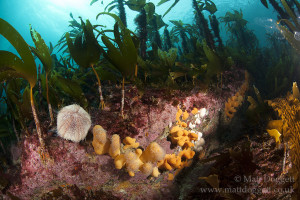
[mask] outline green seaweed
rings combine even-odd
[[[233,32],[233,33],[237,32],[241,29],[242,30],[247,25],[248,21],[244,19],[243,18],[243,14],[241,9],[240,12],[236,10],[234,10],[234,13],[228,12],[227,11],[224,17],[221,17],[221,21],[224,22],[227,29],[227,31]]]
[[[60,96],[56,90],[56,84],[55,80],[52,80],[52,75],[48,83],[48,94],[47,93],[46,78],[45,76],[41,76],[40,79],[41,79],[42,95],[45,99],[49,98],[49,102],[51,102],[51,104],[54,108],[58,108],[61,104],[61,99],[58,97]],[[48,97],[46,96],[48,95]]]
[[[148,28],[150,39],[152,42],[152,47],[153,49],[157,48],[154,46],[158,46],[156,47],[160,48],[162,47],[161,40],[159,32],[159,29],[166,25],[162,19],[161,15],[155,14],[154,14],[152,18],[149,22],[149,28]]]
[[[247,100],[250,104],[245,114],[246,114],[247,120],[249,124],[247,125],[250,126],[252,127],[250,128],[255,128],[262,125],[258,125],[261,123],[265,123],[265,120],[270,118],[270,107],[268,107],[267,103],[263,100],[258,89],[253,85],[253,90],[255,94],[256,98],[249,96],[248,96]]]
[[[136,11],[140,11],[146,4],[146,0],[128,0],[125,2],[125,6],[126,4],[131,10]]]
[[[289,6],[285,0],[281,0],[281,2],[283,6],[288,14],[292,19],[292,20],[297,28],[299,31],[300,29],[300,24],[299,24],[295,13],[294,12]]]
[[[219,47],[222,51],[223,49],[223,44],[222,39],[220,35],[219,23],[215,15],[211,15],[209,16],[210,24],[214,33],[215,38],[216,38],[219,45]]]
[[[6,116],[0,116],[0,141],[2,138],[9,137],[12,135],[12,130],[10,128],[10,123]]]
[[[241,9],[240,12],[236,10],[235,9],[233,13],[229,12],[227,12],[225,16],[221,18],[221,22],[225,23],[226,28],[227,32],[231,32],[231,39],[228,43],[230,47],[235,47],[235,49],[239,49],[237,53],[242,54],[240,53],[244,51],[246,55],[247,54],[249,55],[258,48],[258,41],[253,31],[248,29],[247,26],[248,21],[244,19],[243,18],[243,13]]]
[[[117,22],[118,22],[118,25],[122,30],[126,28],[125,26],[119,17],[115,14],[107,12],[101,12],[97,14],[96,19],[97,21],[98,19],[101,15],[107,15],[111,17]]]
[[[151,2],[147,3],[144,7],[144,8],[146,12],[147,17],[147,21],[149,24],[149,22],[152,18],[155,13],[155,5],[152,3]]]
[[[3,152],[5,155],[6,151],[6,146],[8,146],[9,147],[11,139],[13,139],[14,138],[13,133],[14,135],[13,130],[12,124],[9,118],[8,119],[8,115],[1,115],[0,118],[0,148]],[[9,183],[7,182],[3,182],[4,178],[1,178],[4,176],[1,176],[0,185],[1,188],[3,188]],[[3,160],[1,160],[1,169],[3,166]],[[16,133],[16,137],[18,141],[18,137]]]
[[[6,98],[5,100],[7,105],[7,108],[10,113],[12,118],[18,122],[22,129],[23,130],[28,134],[28,131],[26,127],[26,122],[27,124],[28,120],[32,120],[32,112],[30,102],[30,93],[29,88],[22,79],[12,79],[7,83],[5,88]]]
[[[147,15],[145,9],[143,9],[139,12],[141,13],[134,19],[134,21],[137,26],[137,34],[139,38],[140,43],[139,54],[142,58],[146,58],[146,54],[147,46],[146,41],[147,43]]]
[[[139,9],[135,11],[139,11],[139,15],[136,16],[134,20],[134,21],[137,26],[137,34],[139,38],[140,43],[139,54],[144,60],[146,57],[147,43],[146,45],[147,40],[147,36],[150,31],[151,34],[151,30],[147,30],[150,28],[147,29],[147,26],[154,15],[155,11],[155,7],[153,3],[144,3],[142,7],[139,7]]]
[[[90,6],[97,2],[99,0],[93,0],[90,2]]]

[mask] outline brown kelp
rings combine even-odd
[[[181,20],[177,21],[173,20],[170,20],[171,23],[175,25],[172,29],[171,31],[171,35],[174,37],[179,36],[181,39],[181,45],[183,49],[183,53],[185,53],[185,54],[189,52],[187,41],[188,37],[187,34],[189,32],[189,28],[190,28],[189,24],[184,24]]]
[[[123,111],[124,109],[124,105],[125,91],[124,86],[125,82],[125,78],[129,78],[133,76],[133,75],[137,73],[137,48],[135,45],[133,38],[137,36],[131,36],[131,32],[121,23],[119,29],[119,22],[117,21],[114,26],[114,40],[118,46],[118,48],[109,40],[111,39],[104,34],[101,38],[102,40],[108,50],[106,51],[101,47],[103,54],[108,61],[113,64],[113,65],[122,75],[122,90],[121,111],[121,116],[124,117]]]
[[[147,45],[146,47],[147,35],[147,19],[146,12],[144,8],[143,7],[140,13],[135,19],[135,23],[137,24],[138,28],[138,35],[140,42],[140,49],[139,54],[144,60],[146,57],[146,53]]]
[[[243,14],[242,10],[238,11],[234,9],[234,12],[227,12],[225,16],[221,18],[221,22],[225,23],[226,28],[227,32],[231,32],[231,41],[232,45],[236,45],[239,48],[243,48],[245,52],[249,52],[256,48],[258,45],[258,41],[256,37],[252,31],[247,28],[247,25],[248,21],[243,18]]]
[[[95,74],[97,78],[98,84],[98,89],[100,98],[100,102],[99,106],[103,109],[105,105],[102,93],[101,84],[100,79],[97,72],[94,67],[94,65],[98,62],[100,57],[101,51],[100,47],[94,35],[93,31],[93,27],[89,21],[88,19],[85,24],[82,20],[81,20],[83,32],[83,35],[77,35],[74,44],[70,38],[70,34],[68,33],[66,34],[66,38],[70,53],[73,58],[78,65],[85,68],[91,67]],[[81,39],[84,38],[84,40]]]
[[[193,0],[193,7],[195,11],[195,16],[196,24],[199,30],[200,36],[204,37],[206,40],[207,44],[211,49],[215,49],[215,46],[213,36],[209,28],[208,23],[204,16],[202,12],[203,10],[207,10],[212,14],[214,14],[217,10],[216,6],[215,5],[212,1],[205,1],[204,3],[200,2],[200,6],[196,0]]]
[[[269,2],[278,13],[280,15],[278,16],[279,20],[277,22],[277,27],[285,38],[298,53],[300,53],[300,42],[297,38],[300,33],[300,31],[299,16],[297,16],[295,11],[300,9],[300,5],[298,1],[292,1],[288,3],[286,0],[281,0],[281,3],[283,7],[282,9],[277,2],[273,0],[269,0]],[[262,1],[263,5],[268,9],[268,5],[266,1]],[[294,9],[290,6],[290,5],[294,5]]]
[[[33,88],[37,81],[37,74],[36,65],[33,57],[27,44],[20,34],[7,22],[0,18],[0,34],[6,38],[15,48],[19,54],[22,59],[10,52],[1,50],[0,53],[0,58],[1,56],[0,63],[1,70],[0,76],[2,80],[8,78],[23,78],[29,82],[30,86],[29,92],[30,94],[30,99],[31,107],[39,139],[40,145],[40,149],[39,149],[42,161],[46,162],[49,157],[49,155],[46,149],[43,137],[42,136],[42,132],[39,121],[34,102],[33,92]]]
[[[137,11],[141,11],[144,7],[146,4],[146,0],[138,0],[140,1],[134,0],[126,0],[128,1],[120,0],[113,0],[106,6],[104,10],[108,12],[112,11],[113,9],[117,8],[119,12],[119,17],[126,28],[127,26],[127,22],[125,9],[125,5],[132,10]],[[92,0],[90,4],[91,5],[98,1],[99,0]]]
[[[213,14],[209,16],[210,24],[214,33],[215,38],[217,39],[218,45],[221,50],[223,49],[223,44],[222,39],[220,35],[219,23],[215,15]]]
[[[48,47],[45,43],[43,39],[41,37],[39,33],[30,26],[30,31],[32,39],[36,47],[30,47],[31,51],[40,59],[43,64],[43,66],[45,70],[45,76],[46,94],[48,107],[51,123],[50,121],[50,126],[52,126],[54,122],[54,118],[52,108],[49,97],[49,91],[48,78],[51,71],[53,65],[52,60]]]
[[[293,199],[299,199],[300,193],[300,188],[299,190],[300,182],[299,172],[300,168],[300,123],[299,114],[300,110],[299,95],[299,90],[296,83],[294,83],[293,94],[288,93],[286,97],[282,98],[278,98],[273,100],[268,101],[268,103],[278,114],[281,119],[281,125],[278,131],[282,133],[284,142],[288,144],[290,151],[291,160],[293,165],[289,172],[294,178],[295,182],[293,186],[295,192],[293,195]]]
[[[172,45],[170,37],[170,33],[167,27],[165,27],[164,32],[164,50],[168,50],[173,47],[172,46]]]
[[[289,16],[292,20],[292,22],[289,20],[285,18],[281,19],[277,22],[277,26],[280,31],[284,36],[289,43],[296,49],[299,54],[300,54],[300,42],[298,38],[297,40],[297,34],[299,34],[300,30],[300,25],[299,20],[296,15],[295,13],[289,6],[285,0],[281,0],[281,2],[282,4]],[[300,9],[300,5],[298,2],[297,5],[297,9]],[[286,27],[280,24],[283,24],[281,23],[286,24]]]

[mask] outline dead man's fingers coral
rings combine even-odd
[[[137,143],[135,138],[132,138],[127,136],[124,140],[123,138],[123,142],[125,145],[123,148],[124,150],[132,148],[138,148],[139,144],[138,141]]]
[[[159,161],[164,159],[165,155],[165,151],[158,143],[154,142],[153,142],[149,144],[146,149],[142,154],[141,156],[141,160],[145,163],[146,162],[150,162],[155,163]]]
[[[93,129],[93,139],[92,144],[96,153],[100,155],[108,153],[110,145],[110,141],[107,139],[107,135],[105,130],[99,125],[96,125]]]
[[[111,139],[111,143],[109,149],[109,155],[113,158],[114,158],[119,155],[120,155],[120,150],[121,146],[120,139],[119,135],[115,134],[114,134]]]

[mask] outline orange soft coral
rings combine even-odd
[[[198,139],[198,135],[194,133],[189,132],[191,131],[185,130],[183,127],[175,126],[170,130],[170,136],[172,144],[175,144],[179,146],[183,147],[183,149],[185,149],[193,146],[195,145],[191,142]]]
[[[171,154],[167,154],[164,159],[158,162],[158,166],[159,168],[169,170],[169,171],[173,169],[181,169],[187,166],[191,163],[187,161],[193,158],[195,154],[195,152],[189,148],[179,152],[179,155]]]
[[[179,156],[174,155],[176,154],[167,154],[164,159],[164,160],[159,161],[158,163],[158,167],[164,169],[171,170],[176,168],[180,168],[181,162],[181,157]]]
[[[244,82],[237,93],[233,96],[227,99],[229,100],[225,103],[225,112],[226,116],[232,119],[236,112],[237,112],[237,108],[241,105],[244,99],[245,94],[248,89],[249,85],[249,75],[247,71],[245,71],[245,80]]]
[[[136,143],[136,139],[135,138],[127,137],[123,140],[124,145],[125,143],[124,150],[131,148],[137,148],[139,145],[139,143]]]
[[[116,158],[115,156],[114,163],[116,168],[118,169],[122,169],[125,164],[125,158],[124,154],[122,154],[118,155]]]
[[[187,158],[185,159],[189,159],[188,160],[193,158],[195,154],[195,152],[189,148],[190,149],[181,150],[183,151],[179,152],[179,156],[182,157]]]
[[[113,158],[118,157],[116,156],[120,155],[120,150],[121,146],[120,139],[119,135],[115,134],[114,134],[111,139],[111,143],[109,149],[109,155]]]
[[[124,146],[121,144],[119,135],[115,134],[112,136],[111,140],[108,140],[105,130],[101,126],[97,125],[94,127],[93,132],[94,138],[92,143],[95,151],[98,154],[104,154],[108,153],[114,160],[115,167],[118,169],[125,167],[128,172],[129,176],[135,176],[135,173],[139,171],[146,175],[151,175],[155,177],[158,177],[160,173],[158,167],[169,170],[176,169],[181,169],[186,166],[186,162],[194,156],[195,152],[189,148],[195,145],[191,142],[198,139],[198,135],[189,131],[185,129],[186,126],[182,123],[178,124],[180,125],[175,126],[170,130],[172,143],[181,146],[184,150],[179,153],[179,155],[171,154],[165,154],[165,150],[157,143],[153,142],[148,145],[144,151],[138,148],[140,144],[133,138],[127,137],[123,140]],[[180,110],[177,116],[179,120],[182,113]],[[186,113],[183,119],[187,119]]]
[[[130,176],[134,176],[136,174],[133,174],[139,170],[139,169],[143,164],[143,162],[139,159],[141,153],[140,150],[137,149],[135,152],[131,151],[126,152],[124,157],[125,157],[126,168]]]
[[[110,144],[110,141],[107,139],[106,132],[100,125],[96,125],[93,129],[93,139],[92,144],[96,153],[100,155],[108,153],[109,148]]]
[[[152,142],[152,144],[151,142],[143,153],[142,152],[141,159],[144,163],[149,162],[155,163],[163,159],[164,159],[165,155],[165,151],[164,150],[158,143],[154,142]]]
[[[192,108],[194,109],[190,112],[194,115],[196,115],[198,113],[198,109],[196,108]]]
[[[141,166],[139,170],[144,174],[148,176],[152,173],[153,169],[153,164],[149,162],[145,163]]]
[[[231,119],[232,119],[234,115],[237,110],[237,109],[241,104],[243,102],[243,98],[239,93],[238,91],[235,95],[228,99],[228,100],[225,104],[225,112],[226,116],[227,116]]]
[[[181,123],[180,118],[183,112],[182,111],[178,106],[178,110],[176,114],[176,121],[180,124]]]
[[[156,177],[160,174],[156,165],[158,161],[163,159],[165,156],[165,152],[163,148],[157,143],[155,142],[150,143],[144,152],[140,149],[135,149],[134,151],[131,147],[126,149],[124,154],[117,155],[114,162],[117,169],[121,169],[125,166],[130,176],[135,176],[136,172],[140,171],[146,175],[148,175],[147,176],[151,174],[152,176]],[[135,140],[131,140],[132,138],[128,140],[130,141],[131,141],[129,145],[132,144],[136,144]]]
[[[189,115],[187,111],[185,111],[182,116],[182,120],[186,121],[185,120],[189,117]]]

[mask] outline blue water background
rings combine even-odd
[[[64,33],[71,30],[68,23],[71,19],[69,15],[71,11],[76,20],[80,16],[84,19],[89,19],[94,24],[101,24],[110,27],[114,24],[114,20],[108,16],[103,16],[96,21],[96,15],[100,12],[104,11],[105,6],[111,1],[104,0],[102,5],[101,0],[90,6],[90,0],[0,0],[0,17],[12,24],[23,37],[29,45],[33,45],[29,30],[29,23],[41,34],[47,44],[51,41],[54,46]],[[254,31],[259,40],[261,46],[267,46],[266,37],[267,32],[275,31],[276,15],[272,7],[268,9],[263,6],[259,0],[246,1],[242,0],[214,0],[218,10],[215,14],[218,18],[225,15],[227,11],[239,10],[242,9],[245,18],[248,22],[248,28]],[[194,23],[194,17],[191,0],[180,0],[178,4],[163,18],[165,23],[169,24],[169,31],[173,25],[168,20],[181,20],[185,23]],[[134,17],[139,13],[126,8],[128,26],[130,30],[135,30]],[[12,46],[0,35],[0,49],[16,52]],[[162,15],[174,1],[170,1],[160,6],[156,6],[156,12]],[[221,23],[221,36],[226,41],[228,37],[223,23]],[[160,0],[154,0],[150,1],[156,5]],[[204,11],[207,18],[208,12]],[[111,12],[117,13],[116,9]]]

